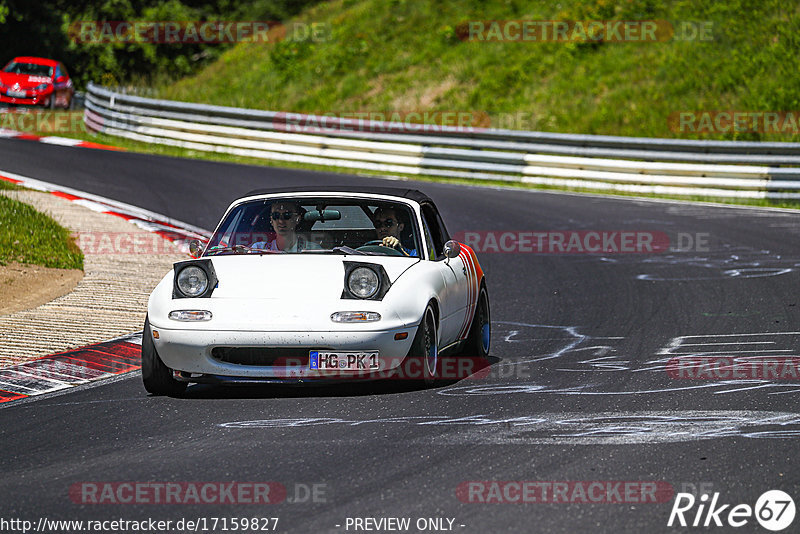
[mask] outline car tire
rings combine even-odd
[[[150,393],[157,396],[177,396],[182,394],[187,389],[187,383],[175,380],[172,376],[172,371],[163,363],[158,354],[155,347],[148,318],[146,318],[144,326],[141,351],[142,359],[141,373],[145,389]]]
[[[46,107],[51,110],[54,110],[56,106],[55,105],[55,93],[51,94],[47,103],[45,107]]]
[[[417,380],[426,387],[434,385],[439,375],[440,363],[438,349],[437,330],[435,316],[432,306],[429,304],[426,308],[411,347],[407,363],[414,365],[414,372],[409,372],[408,376],[421,377]],[[406,368],[410,370],[411,366],[407,364]]]
[[[479,294],[477,304],[468,336],[464,345],[460,352],[460,356],[466,357],[483,358],[488,357],[490,348],[491,336],[491,328],[490,311],[488,293],[484,284],[481,284],[481,288]]]

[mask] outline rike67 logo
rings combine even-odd
[[[719,503],[720,492],[715,492],[709,503],[709,494],[702,494],[698,500],[692,493],[677,493],[668,521],[667,526],[695,527],[726,526],[737,528],[748,524],[754,518],[762,527],[771,531],[780,531],[786,529],[793,521],[795,517],[795,504],[792,498],[785,492],[778,490],[770,490],[760,496],[753,507],[747,504],[739,504],[735,505]]]

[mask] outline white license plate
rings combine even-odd
[[[22,98],[26,97],[26,92],[22,91],[9,90],[7,93],[8,97]]]
[[[309,369],[314,370],[370,371],[379,369],[378,351],[352,352],[330,352],[310,351],[309,365]]]

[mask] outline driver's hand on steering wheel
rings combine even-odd
[[[397,237],[391,236],[387,236],[382,239],[382,246],[399,249],[400,245],[400,241]]]
[[[398,250],[404,254],[402,255],[408,256],[408,254],[402,247],[400,241],[397,237],[391,236],[386,236],[381,241],[382,245],[386,247],[391,248]]]

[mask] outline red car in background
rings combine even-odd
[[[67,71],[63,64],[55,60],[33,57],[16,57],[0,71],[0,103],[19,105],[39,105],[50,108],[60,107],[66,109],[70,109],[75,89]]]

